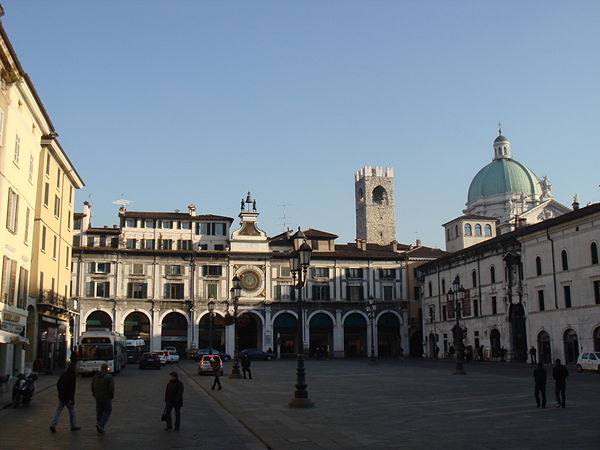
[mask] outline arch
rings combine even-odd
[[[344,351],[346,357],[366,356],[368,352],[367,347],[367,319],[361,311],[353,311],[346,314],[342,322],[344,329]]]
[[[490,224],[486,224],[485,227],[485,236],[490,237],[492,236],[492,228]]]
[[[111,314],[101,309],[96,310],[92,311],[86,316],[85,322],[86,326],[86,330],[101,329],[105,328],[109,330],[113,330],[113,320]]]
[[[491,356],[496,358],[501,357],[501,351],[502,347],[501,342],[501,336],[499,330],[494,327],[490,332],[490,346]]]
[[[495,267],[492,265],[490,268],[490,277],[491,283],[496,283]]]
[[[539,358],[538,356],[538,361],[549,365],[552,361],[551,344],[551,340],[549,334],[545,330],[541,330],[537,336],[537,343]]]
[[[206,311],[200,318],[198,322],[198,348],[204,348],[215,349],[225,353],[225,322],[224,317],[216,311],[213,311],[212,322],[208,311]]]
[[[357,198],[360,203],[364,203],[364,192],[362,188],[359,188],[357,192]]]
[[[600,326],[598,326],[594,329],[593,334],[593,343],[594,351],[600,352]]]
[[[400,328],[402,321],[401,317],[394,311],[388,310],[384,310],[376,317],[377,329],[377,335],[378,355],[383,357],[388,356],[399,356],[400,354],[401,341]]]
[[[579,355],[579,346],[577,333],[573,329],[569,328],[563,332],[563,339],[565,363],[572,363],[576,362]]]
[[[296,320],[297,318],[297,313],[294,311],[289,309],[285,309],[285,310],[278,311],[278,312],[272,315],[272,326],[274,326],[276,318],[281,315],[284,314],[288,314],[292,315]]]
[[[592,242],[590,246],[591,260],[591,265],[595,265],[599,263],[598,250],[598,246],[596,242]]]
[[[561,254],[561,258],[562,270],[567,271],[565,270],[569,270],[568,255],[566,250],[562,250]]]
[[[187,355],[187,342],[189,319],[185,313],[178,310],[171,310],[162,315],[160,322],[161,328],[161,349],[170,346],[175,347],[180,355]]]
[[[542,262],[540,257],[538,256],[537,256],[535,261],[536,267],[536,274],[537,276],[541,276],[542,274]]]
[[[146,348],[149,348],[151,336],[151,318],[145,311],[133,310],[124,316],[124,334],[127,339],[143,339],[146,344]]]
[[[330,317],[330,318],[335,325],[335,316],[331,313],[329,311],[323,310],[316,310],[314,311],[308,315],[307,320],[308,323],[310,324],[311,321],[314,316],[318,314],[324,314]]]
[[[347,317],[353,314],[360,314],[363,318],[365,321],[369,321],[368,316],[365,312],[360,310],[355,309],[353,310],[348,311],[342,316],[341,320],[342,324],[344,324],[346,320]]]
[[[163,311],[161,315],[159,317],[159,322],[162,324],[163,321],[166,316],[170,314],[175,312],[180,314],[184,316],[189,324],[189,319],[188,315],[184,310],[176,308],[170,308],[170,309]]]
[[[279,312],[273,316],[273,321],[272,325],[273,333],[273,337],[275,345],[274,349],[277,353],[277,355],[283,357],[292,355],[297,352],[296,344],[297,342],[297,315],[293,311],[287,310]]]
[[[469,224],[465,224],[464,229],[464,235],[467,236],[471,236],[472,234],[472,226]]]
[[[372,201],[374,204],[381,205],[387,205],[388,203],[388,194],[385,188],[384,188],[380,185],[376,187],[375,187],[372,192]]]
[[[207,309],[199,314],[198,313],[196,320],[196,325],[199,325],[201,320],[210,313]],[[215,318],[218,316],[224,318],[226,313],[224,312],[219,311],[215,310],[214,312],[213,310],[213,317]]]
[[[335,321],[333,317],[329,312],[320,310],[313,313],[308,320],[309,326],[309,336],[310,354],[317,358],[324,357],[328,357],[333,348],[333,329]]]
[[[242,350],[250,348],[255,348],[262,349],[263,317],[254,310],[249,310],[238,313],[236,326],[237,334],[237,341],[238,349]]]
[[[475,226],[475,235],[478,236],[482,236],[482,229],[481,224],[477,223]]]

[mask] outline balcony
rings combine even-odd
[[[75,300],[73,299],[62,296],[51,290],[45,290],[38,296],[38,306],[41,307],[54,308],[65,311],[75,311]]]

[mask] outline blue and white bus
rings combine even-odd
[[[124,336],[118,333],[104,329],[87,331],[81,334],[79,341],[79,346],[78,373],[83,374],[92,374],[99,371],[103,363],[107,364],[110,372],[117,375],[126,365],[127,361],[126,340]]]

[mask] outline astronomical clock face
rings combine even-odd
[[[253,292],[260,288],[261,284],[261,278],[259,274],[255,270],[251,269],[245,269],[239,276],[241,285],[244,290],[248,292]]]

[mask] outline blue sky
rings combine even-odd
[[[576,192],[583,204],[600,201],[599,110],[600,101],[599,2],[517,1],[191,1],[5,1],[3,23],[26,71],[30,74],[59,133],[62,144],[87,184],[77,199],[92,201],[95,226],[117,223],[115,200],[123,197],[134,201],[128,209],[171,211],[195,202],[199,212],[237,216],[240,198],[250,189],[257,199],[262,229],[273,235],[282,230],[282,206],[286,205],[287,225],[318,228],[340,235],[339,243],[355,239],[353,173],[364,165],[392,166],[396,173],[397,240],[409,243],[420,237],[426,245],[444,247],[441,224],[462,213],[470,180],[491,158],[499,119],[512,144],[513,157],[552,181],[555,199],[569,206]]]

